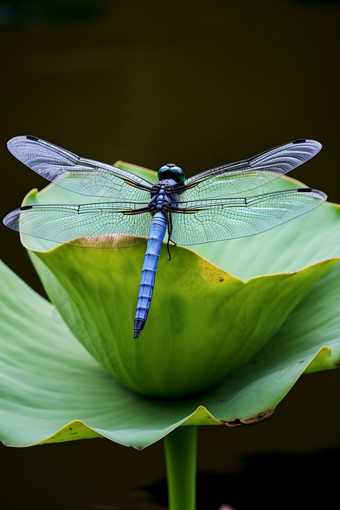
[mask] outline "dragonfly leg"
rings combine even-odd
[[[168,216],[168,236],[167,245],[167,249],[169,256],[169,262],[171,259],[170,246],[170,242],[172,242],[175,248],[176,244],[171,238],[173,228],[172,223],[172,219],[171,212]]]

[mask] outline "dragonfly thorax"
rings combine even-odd
[[[178,166],[174,164],[170,163],[168,163],[160,168],[158,171],[158,177],[159,181],[167,180],[169,179],[173,180],[177,183],[182,183],[185,179],[185,175],[183,170]]]
[[[165,206],[177,201],[177,195],[174,189],[177,185],[177,182],[172,179],[165,179],[154,184],[151,191],[151,200],[149,205],[150,209],[158,211],[164,211]]]

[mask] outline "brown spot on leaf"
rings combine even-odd
[[[243,421],[241,422],[245,424],[250,424],[259,422],[272,416],[275,410],[276,409],[268,409],[268,410],[258,413],[259,414],[254,417],[250,418]]]
[[[229,427],[236,427],[242,425],[247,425],[257,423],[272,416],[275,410],[276,409],[269,409],[267,410],[259,413],[253,417],[244,420],[238,418],[232,421],[221,421],[221,424],[226,426]]]
[[[148,239],[141,236],[135,236],[126,234],[105,234],[107,235],[94,236],[90,237],[86,236],[82,236],[78,238],[72,240],[67,243],[76,246],[84,247],[105,248],[117,248],[129,246],[135,246],[144,243]]]
[[[299,363],[299,364],[304,362],[304,360],[301,360]]]
[[[237,420],[229,421],[221,421],[221,424],[226,426],[229,427],[236,427],[242,425],[242,423],[240,419],[235,419]]]

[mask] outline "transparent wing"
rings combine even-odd
[[[321,150],[322,146],[319,142],[307,139],[296,140],[272,149],[246,160],[214,168],[189,178],[185,180],[184,186],[189,188],[179,195],[179,201],[184,202],[188,200],[204,199],[205,198],[226,196],[238,193],[242,193],[261,186],[291,171],[300,165],[306,162],[313,157]]]
[[[182,204],[177,208],[171,209],[173,229],[171,240],[180,245],[191,245],[244,237],[257,234],[275,227],[310,211],[324,202],[328,198],[323,192],[311,189],[300,188],[300,189],[287,190],[245,198],[216,199],[195,201]]]
[[[45,205],[25,206],[12,211],[4,218],[3,223],[8,227],[27,235],[61,243],[85,247],[92,247],[96,236],[106,236],[105,240],[109,248],[117,248],[133,246],[142,243],[148,237],[151,220],[151,216],[147,208],[140,208],[129,203],[99,203],[101,204],[67,205]]]
[[[10,139],[7,145],[10,152],[19,160],[44,178],[67,190],[89,196],[103,197],[134,201],[139,200],[146,200],[150,198],[150,192],[152,185],[147,181],[129,172],[107,164],[79,157],[73,153],[33,136],[20,136]]]

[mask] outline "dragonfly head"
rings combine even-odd
[[[184,181],[185,180],[185,176],[184,172],[181,168],[174,164],[168,163],[160,168],[158,171],[158,177],[159,181],[167,179],[172,179],[178,183],[180,183]]]

